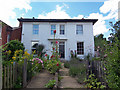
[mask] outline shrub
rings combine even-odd
[[[69,72],[70,75],[74,77],[78,75],[80,72],[80,68],[79,67],[75,67],[71,66]]]
[[[23,43],[19,42],[21,41],[15,40],[11,40],[10,42],[6,44],[6,45],[3,49],[3,54],[2,52],[3,58],[3,60],[6,60],[7,56],[6,58],[6,51],[11,51],[10,56],[9,54],[9,59],[11,59],[14,54],[14,53],[16,50],[20,50],[24,51],[25,47],[24,47]]]
[[[49,80],[49,82],[44,86],[47,88],[48,88],[52,89],[56,83],[56,80]]]
[[[66,68],[69,68],[70,66],[69,62],[67,60],[64,64],[65,69]]]
[[[103,83],[99,82],[98,83],[98,79],[94,77],[96,76],[94,74],[90,74],[88,79],[85,79],[85,81],[87,84],[86,83],[87,88],[96,89],[100,89],[105,88],[105,86],[101,84]]]

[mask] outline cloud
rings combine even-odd
[[[56,5],[56,10],[50,11],[52,12],[45,13],[45,12],[41,14],[38,15],[38,18],[43,19],[59,19],[57,18],[62,19],[66,19],[64,18],[68,19],[71,18],[66,12],[63,8],[67,6],[66,5],[65,3],[63,6]],[[67,7],[68,9],[68,6]]]
[[[93,27],[94,33],[94,35],[96,35],[107,32],[109,30],[106,26],[105,24],[105,20],[113,19],[113,17],[116,21],[118,18],[118,1],[120,0],[107,0],[109,1],[105,1],[103,5],[101,6],[99,10],[100,10],[101,13],[92,13],[85,17],[84,17],[85,16],[80,14],[77,16],[72,17],[64,10],[66,9],[62,9],[67,5],[65,4],[63,4],[63,6],[56,5],[56,10],[54,10],[50,12],[42,14],[39,14],[38,18],[42,18],[53,19],[66,19],[64,18],[69,19],[79,19],[84,18],[82,17],[92,19],[98,19],[98,20]],[[68,5],[67,6],[68,8]]]
[[[30,0],[0,0],[0,20],[1,20],[10,25],[12,25],[14,24],[10,21],[16,20],[16,12],[14,11],[17,7],[19,10],[25,9],[26,13],[29,9],[30,10],[33,8],[28,4],[30,4]]]
[[[94,35],[97,35],[102,33],[102,34],[108,31],[109,29],[106,28],[104,17],[102,14],[97,13],[93,13],[91,14],[86,18],[91,19],[98,19],[98,21],[94,24],[93,29]]]
[[[62,8],[66,7],[64,5],[62,6],[56,5],[56,10],[50,11],[52,12],[45,13],[45,12],[41,14],[38,15],[38,18],[43,19],[81,19],[85,16],[84,15],[80,15],[80,14],[77,16],[72,17]],[[94,35],[95,35],[106,32],[109,30],[106,28],[105,21],[102,19],[104,18],[102,14],[96,13],[91,13],[90,15],[85,18],[92,19],[98,19],[98,22],[94,25],[93,29],[94,31]]]
[[[118,18],[118,3],[120,0],[107,0],[109,1],[105,1],[103,5],[101,6],[99,10],[100,10],[101,13],[105,14],[109,13],[108,14],[105,18],[104,16],[104,19],[107,20],[114,18],[117,20]]]

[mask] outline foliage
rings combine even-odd
[[[45,87],[50,88],[52,89],[56,83],[56,80],[49,80],[49,81],[45,86]]]
[[[106,37],[105,39],[103,34],[99,34],[99,35],[94,36],[95,47],[95,51],[98,51],[99,53],[98,57],[99,55],[102,59],[104,55],[105,46],[104,48],[105,43],[109,43],[110,42],[106,41]],[[103,49],[98,49],[101,48]]]
[[[15,40],[11,40],[10,42],[6,44],[4,48],[2,49],[3,51],[2,50],[3,60],[7,60],[11,59],[11,57],[15,54],[13,53],[17,50],[23,50],[23,52],[25,48],[24,47],[23,43],[19,42],[21,41]],[[12,52],[9,54],[9,58],[6,58],[6,52],[7,52],[10,51]]]
[[[36,48],[36,51],[39,58],[43,57],[45,53],[43,50],[44,50],[45,46],[41,44],[37,45],[39,44],[36,44],[32,47]]]
[[[57,33],[54,33],[54,38],[52,50],[52,54],[50,58],[50,59],[51,60],[47,60],[47,65],[46,66],[47,70],[51,71],[50,72],[50,73],[55,74],[61,67],[60,56],[58,52],[58,43],[60,42],[56,41],[55,40],[55,34]],[[45,58],[49,59],[48,58],[48,56],[46,53],[45,57],[46,56]]]
[[[106,74],[106,82],[108,83],[108,87],[111,88],[120,88],[120,34],[119,36],[120,32],[120,25],[119,27],[120,22],[116,22],[113,26],[112,22],[111,25],[112,26],[110,30],[113,32],[109,35],[111,36],[109,39],[110,43],[104,43],[104,45],[105,49],[101,48],[98,49],[104,51],[104,54],[102,58],[101,56],[102,61],[103,59],[105,63],[104,66],[105,66],[104,71]]]
[[[58,81],[60,81],[64,78],[63,77],[62,78],[59,74],[58,77]]]
[[[69,62],[67,60],[64,64],[65,69],[66,68],[69,68],[70,66]]]
[[[96,79],[94,74],[90,74],[88,79],[84,79],[86,80],[84,82],[88,83],[86,84],[87,88],[94,89],[100,89],[105,88],[104,84],[103,86],[101,82],[98,82],[97,77]]]
[[[43,61],[41,59],[37,58],[33,58],[31,64],[32,62],[32,71],[34,71],[34,73],[38,72],[42,69],[43,65]]]

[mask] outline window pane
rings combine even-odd
[[[60,34],[64,35],[64,31],[65,27],[64,25],[60,25]]]
[[[56,29],[56,25],[51,25],[51,29],[54,30]]]
[[[39,25],[38,24],[34,24],[33,27],[33,34],[38,34],[39,32]]]
[[[76,34],[83,34],[83,25],[77,25],[76,28]]]
[[[51,30],[51,35],[54,35],[54,30]]]
[[[84,43],[82,42],[78,42],[77,45],[77,54],[84,54]]]

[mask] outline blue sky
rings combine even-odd
[[[104,2],[69,2],[37,2],[39,1],[34,2],[30,0],[1,0],[0,3],[0,9],[1,13],[3,11],[4,13],[3,15],[1,14],[0,17],[1,20],[14,27],[18,26],[19,22],[18,23],[17,18],[23,17],[24,18],[33,18],[31,17],[40,18],[58,18],[63,19],[65,18],[80,19],[84,17],[85,18],[94,19],[98,19],[98,22],[94,25],[93,30],[94,28],[94,35],[96,35],[102,33],[103,33],[105,37],[108,37],[110,32],[109,31],[109,27],[110,29],[109,23],[110,21],[114,22],[117,21],[117,13],[116,11],[118,7],[117,4],[119,0],[104,0]],[[5,1],[9,3],[6,5]],[[3,7],[7,7],[6,9]],[[5,14],[6,12],[6,16]]]

